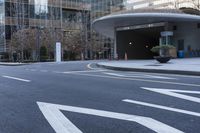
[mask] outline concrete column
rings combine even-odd
[[[56,44],[56,62],[61,62],[61,44],[62,43],[58,42]]]
[[[117,59],[118,58],[117,49],[117,32],[118,31],[114,30],[114,59]]]
[[[165,37],[166,40],[166,44],[168,44],[170,40],[169,39],[170,36],[173,36],[173,31],[164,31],[160,33],[161,35],[161,37]]]
[[[169,39],[168,34],[166,37],[165,35],[166,41],[166,45],[170,44],[167,42],[169,42],[168,37]]]

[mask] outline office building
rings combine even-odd
[[[200,56],[200,46],[199,42],[200,28],[200,1],[198,0],[123,0],[123,5],[121,10],[102,17],[95,20],[93,25],[95,30],[99,33],[114,39],[114,54],[115,58],[124,59],[126,53],[129,59],[146,59],[153,58],[154,54],[149,50],[154,46],[164,44],[162,45],[170,44],[175,46],[176,50],[173,55],[175,57],[177,52],[184,52],[185,57],[193,57]]]

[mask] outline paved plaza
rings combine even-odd
[[[121,61],[123,60],[115,61],[110,61],[102,62],[98,63],[99,66],[111,69],[120,70],[134,71],[153,72],[169,73],[182,74],[196,75],[200,75],[200,58],[186,58],[182,59],[173,59],[168,62],[169,63],[161,64],[159,63],[155,60],[137,60]]]

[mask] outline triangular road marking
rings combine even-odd
[[[43,114],[47,120],[56,132],[57,133],[82,133],[82,131],[75,126],[60,110],[72,112],[77,113],[85,114],[90,115],[103,117],[107,118],[111,118],[115,119],[128,121],[133,122],[135,122],[144,126],[158,133],[183,133],[183,132],[170,126],[158,121],[148,117],[139,116],[113,112],[106,111],[93,109],[85,108],[70,106],[54,104],[41,102],[37,102],[38,105]]]
[[[185,94],[181,94],[179,93],[194,94],[200,94],[200,91],[192,91],[182,90],[166,89],[155,88],[141,87],[141,88],[146,90],[155,92],[166,95],[182,99],[198,103],[200,103],[200,98],[195,97],[186,95]]]

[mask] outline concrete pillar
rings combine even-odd
[[[62,43],[58,42],[56,44],[56,62],[61,62],[61,44]]]
[[[160,33],[161,35],[161,37],[165,37],[166,41],[165,45],[166,44],[169,44],[169,40],[170,42],[169,37],[172,36],[173,36],[173,31],[164,31]]]
[[[117,59],[118,58],[117,49],[117,32],[118,31],[114,30],[114,59]]]

